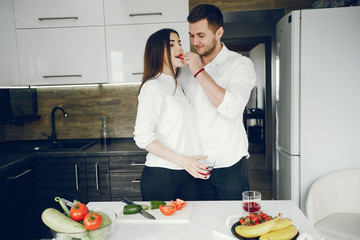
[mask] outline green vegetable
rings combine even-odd
[[[96,211],[96,213],[100,214],[102,218],[102,223],[100,227],[100,228],[104,226],[106,226],[112,223],[111,219],[110,218],[107,214],[100,211]]]
[[[150,207],[151,211],[153,209],[158,209],[160,205],[165,205],[167,204],[163,201],[150,201]]]
[[[147,210],[149,208],[148,205],[142,204],[141,203],[142,210]]]
[[[79,233],[86,232],[87,230],[84,225],[80,223],[75,221],[63,214],[59,211],[53,208],[49,208],[45,210],[44,210],[41,216],[42,220],[46,226],[47,226],[53,230],[58,232],[69,233]]]
[[[125,205],[123,209],[123,214],[125,215],[130,214],[134,214],[139,213],[142,209],[143,208],[139,205],[135,204],[130,204],[132,205]]]

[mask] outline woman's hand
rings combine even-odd
[[[203,169],[206,169],[206,166],[200,164],[198,160],[207,158],[207,156],[192,156],[190,157],[184,157],[182,161],[181,162],[181,167],[182,167],[191,175],[195,178],[201,178],[203,179],[207,177],[205,177],[208,173],[208,171]]]

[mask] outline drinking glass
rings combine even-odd
[[[209,172],[210,173],[206,174],[201,173],[203,176],[204,174],[204,179],[209,179],[211,175],[211,171],[212,171],[215,165],[216,161],[214,158],[208,157],[206,159],[202,159],[198,160],[200,164],[201,164],[207,167],[205,168],[207,169],[203,169]]]
[[[242,194],[242,199],[243,209],[247,215],[250,213],[256,213],[260,211],[261,207],[261,193],[257,191],[254,191],[250,190],[248,191],[244,191]]]

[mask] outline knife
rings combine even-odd
[[[152,220],[156,220],[156,218],[152,215],[144,210],[142,210],[141,209],[140,214],[147,218]],[[135,204],[135,203],[125,197],[120,200],[128,205]]]

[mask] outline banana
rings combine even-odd
[[[261,236],[260,236],[259,240],[289,240],[295,237],[298,231],[296,227],[293,225],[291,225],[287,227],[279,230],[272,231]]]
[[[271,220],[268,221],[260,224],[251,226],[241,225],[235,227],[235,229],[236,233],[243,237],[248,238],[258,237],[267,233],[271,231],[279,220],[282,215],[283,214],[279,214],[279,215]]]
[[[271,230],[273,231],[285,228],[291,225],[292,225],[292,220],[289,218],[281,218],[276,224],[274,228]]]

